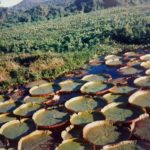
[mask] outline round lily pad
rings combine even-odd
[[[76,112],[81,112],[91,110],[99,109],[105,106],[106,104],[106,103],[103,99],[95,98],[91,98],[83,96],[80,96],[72,98],[65,103],[65,107],[69,110]]]
[[[105,116],[107,120],[117,121],[122,122],[120,121],[126,122],[130,122],[136,119],[142,114],[144,114],[144,110],[142,108],[135,105],[131,105],[127,103],[112,103],[110,104],[109,104],[102,109],[101,111]]]
[[[134,84],[141,87],[150,87],[150,76],[143,76],[141,77],[140,77],[134,80]]]
[[[122,57],[115,55],[108,55],[107,56],[106,55],[104,59],[106,60],[115,59],[120,59]]]
[[[146,54],[142,56],[139,58],[144,61],[150,61],[150,54]]]
[[[11,112],[16,108],[17,108],[18,104],[14,101],[13,100],[10,100],[0,103],[0,113],[4,113]]]
[[[8,113],[4,114],[0,114],[0,125],[2,125],[7,122],[14,120],[18,119],[17,118],[13,116],[12,116]]]
[[[146,70],[145,74],[148,75],[150,75],[150,69]]]
[[[40,86],[35,86],[30,89],[30,91],[29,91],[32,96],[43,96],[50,95],[59,90],[60,90],[60,88],[57,84],[51,83],[45,83],[47,84],[38,85]]]
[[[100,93],[101,92],[102,93],[109,89],[111,86],[110,84],[103,83],[99,82],[95,82],[91,81],[92,82],[88,82],[83,85],[80,90],[82,91],[80,92],[92,94]]]
[[[118,70],[121,74],[126,75],[132,75],[137,74],[143,71],[138,69],[137,69],[133,67],[125,66],[126,67],[122,67]]]
[[[150,107],[150,90],[141,90],[139,91],[138,91],[133,94],[129,97],[129,102],[136,105],[143,107]]]
[[[33,117],[32,117],[34,121],[36,124],[37,125],[43,128],[51,129],[59,127],[65,124],[69,121],[70,117],[68,113],[64,111],[57,109],[42,109],[38,110],[38,111],[34,113]]]
[[[128,52],[124,53],[124,56],[129,57],[135,57],[139,56],[139,54],[135,52]]]
[[[21,120],[13,120],[9,122],[8,122],[1,126],[0,130],[0,134],[1,134],[8,138],[9,139],[19,139],[24,136],[28,134],[34,130],[35,130],[36,127],[35,126],[33,122],[29,119],[23,119]]]
[[[24,102],[27,103],[31,103],[31,102],[40,104],[48,100],[46,99],[48,98],[42,97],[35,97],[27,96],[24,98]]]
[[[117,58],[115,59],[109,59],[105,61],[105,64],[109,66],[117,66],[122,65],[122,61]]]
[[[98,145],[103,146],[107,144],[110,144],[118,142],[123,140],[128,139],[129,135],[129,131],[117,126],[111,121],[106,121],[106,120],[104,121],[96,121],[86,125],[83,129],[83,136],[86,140],[95,145]]]
[[[116,94],[128,94],[132,93],[138,89],[133,87],[132,87],[125,85],[123,86],[114,86],[113,88],[109,89],[110,92]]]
[[[78,139],[67,139],[69,140],[65,140],[55,149],[58,150],[92,150],[93,149],[92,145],[89,144],[84,142],[85,141],[82,141]]]
[[[32,114],[36,111],[41,108],[41,105],[40,105],[36,103],[31,103],[33,102],[29,103],[23,104],[12,112],[15,113],[13,114],[20,116],[32,116]]]
[[[136,66],[140,66],[141,64],[142,63],[138,60],[137,59],[133,60],[130,60],[127,64],[127,66],[133,67]]]
[[[141,66],[147,69],[150,69],[150,61],[145,61],[147,62],[143,62],[142,61]]]
[[[83,126],[89,123],[100,120],[104,120],[105,118],[103,114],[99,112],[93,111],[88,111],[84,112],[80,112],[77,114],[73,114],[70,119],[71,124],[75,125],[79,125]]]
[[[24,150],[35,149],[33,150],[37,149],[37,150],[42,148],[42,145],[44,149],[44,145],[45,143],[47,147],[48,145],[47,146],[48,142],[50,147],[50,142],[52,139],[52,135],[51,137],[52,132],[50,131],[37,130],[33,132],[26,136],[21,138],[19,141],[18,146],[18,150]]]
[[[66,92],[79,91],[81,87],[83,84],[83,82],[81,81],[65,80],[67,81],[60,82],[59,85],[61,87],[60,92]]]
[[[101,82],[108,81],[106,80],[110,79],[110,76],[105,74],[98,75],[90,74],[91,75],[87,75],[82,78],[82,80],[86,81],[90,81]]]

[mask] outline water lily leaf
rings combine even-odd
[[[50,147],[50,142],[52,139],[52,133],[51,131],[47,131],[46,129],[46,131],[42,130],[37,130],[33,132],[26,136],[21,138],[19,141],[18,146],[18,150],[30,150],[28,149],[37,150],[35,149],[40,150],[42,150],[42,145],[43,147],[44,149],[44,146],[45,142],[47,147],[48,146],[47,143],[48,141]]]
[[[101,82],[107,81],[109,78],[110,80],[110,76],[106,74],[97,75],[91,74],[89,75],[87,75],[82,78],[82,80],[86,81],[90,81]]]
[[[60,82],[59,85],[61,87],[60,92],[66,92],[79,91],[84,82],[80,81],[66,80],[67,81]]]
[[[141,90],[139,91],[138,91],[133,94],[129,97],[129,102],[136,105],[143,107],[150,107],[150,90]]]
[[[106,121],[106,120],[104,121],[96,121],[86,125],[83,129],[83,136],[86,140],[95,145],[98,145],[103,146],[107,144],[110,144],[118,142],[129,138],[129,131],[117,126],[111,121]]]
[[[127,66],[134,67],[136,67],[137,65],[137,67],[141,65],[141,62],[139,60],[135,59],[134,60],[130,60],[127,64]]]
[[[110,84],[103,83],[99,82],[95,82],[91,81],[92,82],[88,82],[83,85],[80,90],[82,91],[80,92],[92,94],[96,94],[97,92],[100,93],[101,92],[102,93],[109,89],[112,85]]]
[[[142,61],[141,66],[147,69],[150,69],[150,61],[145,61],[147,62],[143,62]]]
[[[122,61],[117,58],[115,59],[109,59],[105,61],[105,64],[109,66],[118,66],[122,65]]]
[[[40,105],[36,103],[25,103],[27,104],[23,104],[19,107],[13,111],[14,114],[20,116],[32,116],[34,112],[41,108],[41,105]]]
[[[59,89],[60,91],[60,87],[56,84],[52,83],[45,83],[47,84],[38,85],[40,86],[35,86],[30,89],[30,91],[29,91],[32,96],[42,96],[54,94],[54,92],[58,91]]]
[[[124,56],[129,57],[135,57],[139,56],[139,54],[135,52],[128,52],[124,53]]]
[[[1,126],[0,130],[0,134],[1,134],[8,138],[9,139],[19,139],[24,136],[32,132],[36,128],[33,122],[29,119],[24,119],[20,120],[13,120],[9,122],[8,122]]]
[[[0,95],[0,102],[4,102],[5,100],[5,99],[4,95]]]
[[[106,104],[106,103],[103,99],[95,98],[91,98],[83,96],[80,96],[72,98],[65,103],[65,107],[69,110],[76,112],[81,112],[91,110],[99,109],[105,106]]]
[[[48,98],[42,97],[35,97],[27,96],[24,98],[24,102],[27,103],[33,103],[31,102],[41,104],[42,103],[48,100],[46,99]]]
[[[150,87],[150,76],[143,76],[141,77],[140,77],[134,80],[134,84],[141,87]]]
[[[2,125],[7,122],[14,120],[17,120],[17,118],[13,116],[9,115],[11,114],[5,113],[7,114],[0,114],[0,125]]]
[[[38,111],[34,113],[33,117],[32,117],[34,121],[37,125],[41,127],[51,129],[52,127],[52,129],[56,127],[56,128],[67,122],[68,122],[70,117],[68,113],[64,111],[56,109],[42,109],[38,110]]]
[[[133,87],[131,87],[126,85],[124,86],[114,86],[113,88],[109,89],[110,92],[116,94],[128,94],[132,93],[138,89]]]
[[[144,114],[144,110],[142,108],[135,105],[131,105],[127,103],[112,103],[104,107],[101,111],[105,116],[107,120],[118,121],[130,122],[136,119],[142,114]]]
[[[146,54],[142,56],[139,58],[144,61],[150,61],[150,54]]]
[[[122,57],[115,55],[108,55],[107,56],[106,55],[104,59],[106,60],[115,59],[120,59]]]
[[[93,111],[88,111],[84,112],[80,112],[77,114],[73,114],[70,119],[71,124],[75,125],[79,125],[83,126],[89,123],[100,120],[104,120],[105,118],[103,114],[99,112]]]
[[[150,69],[146,70],[145,74],[148,75],[150,75]]]
[[[67,139],[69,140],[65,140],[54,150],[92,150],[93,149],[92,145],[89,144],[84,142],[85,141],[82,141],[78,139]]]

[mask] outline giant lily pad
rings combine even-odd
[[[128,52],[124,53],[124,56],[129,57],[135,57],[139,56],[139,54],[135,52]]]
[[[124,131],[123,128],[119,127],[115,125],[114,124],[112,121],[96,121],[86,125],[83,129],[83,136],[86,140],[95,145],[99,145],[103,146],[104,145],[118,142],[124,140],[122,139],[127,139],[129,137],[129,133],[128,130],[125,130],[125,132],[122,131]]]
[[[146,54],[142,56],[139,58],[144,61],[150,61],[150,54]]]
[[[20,116],[32,116],[32,114],[36,111],[41,108],[41,105],[40,105],[36,103],[25,103],[27,104],[23,104],[19,107],[13,111],[14,114]]]
[[[145,61],[147,62],[143,62],[142,61],[141,66],[147,69],[150,69],[150,61]]]
[[[33,117],[32,117],[35,123],[40,127],[47,129],[51,129],[59,127],[65,124],[69,121],[69,117],[70,118],[68,113],[64,111],[56,109],[42,109],[38,110],[38,111],[34,113]]]
[[[10,121],[18,119],[16,117],[12,116],[8,113],[4,114],[1,114],[0,117],[0,125],[4,124],[5,123]]]
[[[122,61],[117,58],[115,59],[109,59],[105,61],[105,64],[109,66],[118,66],[122,65]]]
[[[35,149],[39,150],[37,149],[42,149],[42,144],[44,149],[44,144],[47,144],[48,141],[49,144],[52,139],[52,135],[51,137],[52,132],[50,131],[37,130],[33,132],[26,136],[21,138],[19,141],[18,146],[18,150],[24,150]],[[49,145],[45,145],[47,146]]]
[[[137,69],[133,67],[125,66],[126,67],[122,67],[118,70],[121,74],[126,75],[132,75],[137,74],[143,71],[138,69]]]
[[[138,91],[133,94],[129,97],[129,102],[136,105],[143,107],[150,107],[150,90],[141,90],[139,91]]]
[[[65,103],[65,107],[69,110],[76,112],[81,112],[91,110],[99,109],[105,106],[106,104],[106,102],[102,99],[95,98],[91,98],[83,96],[80,96],[72,98]]]
[[[24,98],[24,102],[27,103],[31,103],[31,102],[40,104],[48,100],[46,99],[48,98],[42,97],[35,97],[27,96]]]
[[[0,134],[2,134],[3,135],[9,139],[21,139],[19,138],[28,134],[34,130],[35,130],[35,126],[33,122],[29,119],[23,119],[21,120],[15,120],[8,122],[1,126],[0,130]]]
[[[60,88],[57,84],[51,83],[45,83],[47,84],[38,85],[40,86],[35,86],[30,89],[30,91],[29,91],[32,96],[45,96],[54,94],[56,91],[60,90]]]
[[[65,140],[55,149],[58,150],[92,150],[93,149],[92,145],[89,144],[84,142],[85,141],[82,141],[78,139],[67,139],[69,140]]]
[[[81,87],[83,84],[83,82],[81,81],[65,80],[67,81],[60,82],[59,85],[61,88],[60,92],[66,92],[79,91]]]
[[[110,84],[103,83],[99,82],[95,82],[91,81],[92,82],[88,82],[83,85],[80,90],[82,91],[80,92],[93,94],[99,93],[102,93],[109,89],[111,86]]]
[[[92,111],[88,111],[84,112],[80,112],[77,114],[73,114],[70,119],[71,124],[76,125],[85,125],[92,122],[100,120],[104,120],[105,119],[104,114],[103,116],[100,112]]]
[[[140,77],[134,80],[134,84],[141,87],[150,87],[150,76],[143,76],[141,77]]]
[[[90,74],[91,75],[87,75],[82,78],[82,80],[86,81],[90,81],[101,82],[108,81],[106,80],[110,79],[110,76],[105,74],[98,75]]]
[[[144,110],[142,108],[135,105],[131,105],[127,103],[112,103],[104,107],[101,111],[105,116],[107,120],[118,121],[130,122],[136,119],[142,114],[144,114]]]
[[[120,59],[122,57],[115,55],[107,55],[107,57],[106,55],[104,59],[107,60],[109,60],[112,59],[110,60],[115,59]]]
[[[109,89],[110,92],[116,94],[128,94],[132,93],[136,90],[138,89],[133,87],[131,87],[126,85],[124,86],[114,86],[113,88]]]

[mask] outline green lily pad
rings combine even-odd
[[[144,61],[150,61],[150,54],[146,54],[142,56],[139,58]]]
[[[137,69],[133,67],[125,66],[126,67],[122,67],[118,70],[121,74],[126,75],[132,75],[137,74],[142,72],[142,70]]]
[[[106,81],[111,78],[109,77],[111,76],[104,74],[99,75],[89,74],[91,75],[87,75],[82,78],[83,81],[89,81],[102,82]]]
[[[117,121],[130,122],[136,119],[142,114],[144,114],[144,110],[142,108],[135,105],[131,105],[127,103],[112,103],[104,107],[101,111],[105,116],[107,120]]]
[[[150,61],[145,61],[147,62],[143,62],[142,61],[141,66],[147,69],[150,69]]]
[[[138,89],[133,87],[131,87],[126,85],[124,86],[114,86],[113,88],[109,89],[110,92],[114,94],[128,94],[132,93]]]
[[[85,141],[82,141],[78,139],[67,139],[69,140],[65,140],[54,150],[92,150],[93,149],[92,145],[89,144],[84,142]]]
[[[95,82],[91,81],[92,82],[88,82],[83,85],[80,90],[82,91],[80,92],[87,93],[96,94],[98,91],[98,93],[103,92],[106,90],[107,90],[112,86],[109,84],[99,82]]]
[[[73,114],[70,119],[71,124],[75,125],[79,125],[83,126],[89,123],[100,120],[104,120],[105,118],[103,114],[99,112],[93,111],[88,111],[84,112],[80,112],[77,114]]]
[[[117,126],[111,121],[106,121],[107,120],[103,121],[96,121],[86,125],[83,129],[83,136],[86,140],[95,145],[103,146],[107,144],[110,144],[118,142],[123,140],[128,139],[130,134],[129,131]]]
[[[45,83],[47,84],[38,85],[40,86],[35,86],[30,89],[30,91],[29,91],[32,96],[42,96],[54,94],[56,91],[60,90],[60,88],[57,84],[51,83]]]
[[[42,145],[44,149],[44,144],[50,143],[48,144],[50,144],[51,139],[52,141],[52,135],[51,137],[52,132],[50,131],[37,130],[33,132],[26,136],[21,138],[19,141],[18,146],[18,150],[26,150],[33,149],[31,150],[35,149],[33,150],[37,149],[37,150],[42,148]],[[48,146],[47,144],[46,146]]]
[[[150,69],[146,70],[145,74],[148,75],[150,75]]]
[[[123,64],[122,61],[117,58],[115,59],[109,59],[105,61],[105,64],[109,66],[119,66]]]
[[[48,100],[46,99],[48,98],[42,97],[35,97],[27,96],[24,98],[24,102],[27,103],[31,103],[31,102],[40,104]]]
[[[120,59],[122,57],[115,55],[107,55],[107,57],[106,55],[104,59],[107,60],[109,60],[112,59],[110,60],[115,59]]]
[[[83,84],[83,82],[81,81],[65,80],[67,81],[60,82],[59,85],[61,87],[60,92],[66,92],[79,91],[81,87]]]
[[[25,103],[27,104],[23,104],[19,107],[13,111],[14,114],[20,116],[32,116],[34,112],[41,108],[41,105],[40,105],[36,103]]]
[[[138,91],[133,94],[129,97],[129,102],[136,105],[143,107],[150,107],[150,90],[141,90],[139,91]]]
[[[124,56],[129,57],[135,57],[139,56],[139,54],[135,52],[128,52],[124,53]]]
[[[11,139],[19,139],[24,136],[32,132],[36,128],[33,122],[29,119],[24,119],[20,120],[13,120],[9,122],[8,122],[1,126],[0,130],[0,134],[4,135],[6,138]]]
[[[141,77],[140,77],[134,80],[134,84],[141,87],[150,87],[150,76],[143,76]]]
[[[134,60],[130,60],[127,64],[127,66],[134,67],[142,65],[140,64],[142,63],[138,60],[136,59]]]
[[[56,127],[64,123],[69,121],[70,117],[68,113],[64,111],[56,109],[42,109],[38,110],[38,111],[34,113],[33,117],[32,117],[34,121],[36,124],[36,125],[47,128],[51,128]]]
[[[91,98],[83,96],[80,96],[72,98],[65,103],[65,107],[69,110],[76,112],[81,112],[91,110],[99,109],[105,106],[106,104],[106,102],[102,99],[95,98]]]
[[[9,115],[11,114],[5,113],[7,114],[0,114],[0,125],[4,125],[3,124],[13,120],[16,120],[17,118],[13,116]]]

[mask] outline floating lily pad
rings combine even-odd
[[[73,114],[70,119],[71,124],[75,125],[79,125],[83,126],[89,123],[100,120],[104,120],[105,118],[103,114],[99,112],[93,111],[88,111],[84,112],[80,112],[77,114]]]
[[[105,64],[109,66],[118,66],[122,65],[122,61],[117,58],[115,59],[109,59],[105,61]]]
[[[150,143],[150,118],[148,114],[145,114],[141,116],[139,120],[138,120],[132,124],[133,132],[133,134],[143,140],[149,141]]]
[[[124,56],[129,57],[135,57],[139,56],[139,54],[135,52],[128,52],[124,53]]]
[[[114,85],[127,85],[129,80],[130,80],[130,77],[120,77],[122,78],[110,79],[112,80],[108,81]]]
[[[81,87],[83,84],[83,82],[81,81],[65,80],[67,81],[60,82],[59,85],[61,87],[60,92],[66,92],[79,91]]]
[[[35,86],[30,89],[30,91],[29,91],[32,96],[41,96],[50,95],[59,90],[60,90],[60,88],[57,84],[51,83],[45,83],[47,84],[38,85],[40,86]]]
[[[50,131],[37,130],[33,132],[26,136],[21,138],[19,141],[18,146],[18,150],[30,150],[28,149],[32,150],[30,149],[34,150],[32,149],[36,150],[34,149],[40,150],[42,149],[42,145],[44,149],[44,144],[47,144],[48,144],[48,142],[50,147],[50,142],[52,139],[52,135],[51,137],[52,132]],[[47,146],[49,145],[45,145]]]
[[[139,58],[144,61],[150,61],[150,54],[146,54],[142,56]]]
[[[143,107],[150,107],[150,90],[141,90],[139,91],[138,91],[133,94],[129,97],[129,102],[136,105]]]
[[[1,126],[0,130],[0,134],[4,135],[6,137],[9,139],[19,139],[24,136],[28,134],[34,130],[35,130],[36,127],[35,126],[33,122],[29,119],[24,119],[20,120],[15,120],[8,122]]]
[[[82,91],[80,92],[87,93],[96,94],[97,92],[100,93],[101,92],[102,93],[109,89],[112,85],[110,84],[103,83],[99,82],[95,82],[91,81],[92,82],[88,82],[83,85],[80,90]]]
[[[5,113],[7,114],[1,114],[0,117],[0,125],[2,125],[7,122],[14,120],[18,119],[17,118],[13,116],[9,115],[11,114]]]
[[[104,146],[102,150],[148,150],[150,146],[150,143],[149,143],[142,141],[124,141],[117,144],[113,145]]]
[[[150,69],[146,70],[145,74],[148,75],[150,75]]]
[[[56,109],[42,109],[38,110],[38,111],[34,113],[33,117],[32,117],[35,123],[39,126],[44,128],[51,129],[59,127],[65,124],[67,123],[65,122],[68,122],[70,117],[68,113],[64,111]]]
[[[137,60],[130,60],[127,64],[127,66],[131,66],[132,67],[136,66],[140,66],[141,62],[140,61],[136,59]]]
[[[55,149],[58,150],[92,150],[93,149],[92,145],[89,144],[84,142],[85,141],[82,141],[78,139],[67,139],[69,140],[65,140]]]
[[[27,96],[24,98],[24,102],[27,103],[31,103],[31,102],[40,104],[48,100],[46,99],[48,98],[42,97],[35,97]]]
[[[41,105],[40,105],[36,103],[31,103],[33,102],[29,103],[23,104],[12,112],[15,113],[13,114],[20,116],[32,116],[32,114],[36,111],[41,108]]]
[[[122,57],[115,55],[108,55],[107,56],[106,55],[104,59],[106,60],[115,59],[120,59]]]
[[[138,89],[133,87],[128,86],[124,85],[126,86],[114,86],[113,88],[109,89],[110,92],[116,94],[128,94],[132,93],[136,90]]]
[[[15,109],[16,109],[18,105],[15,101],[11,100],[10,100],[8,101],[7,101],[0,103],[0,113],[4,113],[11,112]]]
[[[106,102],[102,99],[95,98],[91,98],[83,96],[80,96],[72,98],[65,103],[65,107],[69,110],[76,112],[81,112],[91,110],[99,109],[105,106],[106,104]]]
[[[87,75],[82,78],[82,80],[86,81],[90,81],[101,82],[108,81],[106,80],[110,79],[110,76],[105,74],[98,75],[90,74],[91,75]]]
[[[112,103],[104,107],[101,111],[105,116],[107,120],[118,121],[130,122],[136,119],[142,114],[144,114],[144,110],[142,108],[135,105],[131,105],[128,103]]]
[[[134,84],[141,87],[150,87],[150,76],[143,76],[141,77],[140,77],[134,80]]]
[[[115,143],[123,140],[128,139],[129,135],[129,131],[128,130],[124,130],[124,129],[115,125],[114,124],[112,121],[108,121],[104,120],[106,121],[96,121],[86,125],[83,129],[83,136],[86,140],[95,145],[98,145],[103,146],[103,145]]]
[[[143,71],[138,69],[137,69],[133,67],[125,66],[126,67],[122,67],[118,70],[121,74],[126,75],[132,75],[137,74]]]
[[[150,69],[150,61],[145,61],[147,62],[143,62],[142,61],[141,66],[147,69]]]

